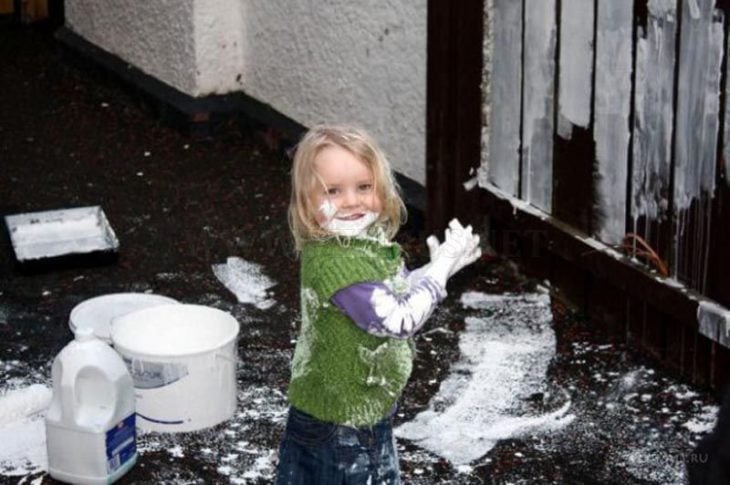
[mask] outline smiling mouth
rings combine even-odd
[[[351,221],[356,220],[361,218],[365,215],[361,213],[357,213],[359,214],[353,214],[345,216],[339,216],[336,218],[340,220]]]

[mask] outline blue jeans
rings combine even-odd
[[[277,470],[276,485],[329,485],[400,484],[399,464],[393,436],[391,419],[387,418],[369,428],[355,428],[321,421],[292,407],[290,407],[286,428],[279,450],[279,462]]]

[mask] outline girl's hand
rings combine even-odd
[[[445,287],[447,279],[464,267],[476,261],[482,255],[479,246],[479,237],[473,234],[471,226],[465,228],[454,218],[446,229],[444,243],[440,245],[436,236],[430,236],[426,241],[430,251],[431,261],[427,272]]]
[[[473,263],[481,257],[481,249],[479,246],[480,239],[478,235],[474,235],[471,225],[464,228],[457,219],[453,219],[449,224],[449,228],[445,230],[445,240],[444,244],[440,244],[438,238],[432,235],[427,238],[426,243],[429,249],[430,257],[432,262],[445,252],[453,253],[448,256],[454,257],[455,261],[448,275],[450,277],[457,272],[466,266]]]

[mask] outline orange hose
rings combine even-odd
[[[628,253],[633,253],[634,256],[640,257],[646,259],[648,264],[653,267],[664,277],[669,277],[669,271],[667,265],[648,243],[640,236],[634,233],[629,233],[624,236],[622,248]],[[637,244],[641,249],[639,250],[636,249]]]

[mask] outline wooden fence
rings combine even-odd
[[[428,209],[433,229],[441,228],[453,213],[477,222],[489,215],[492,242],[539,275],[548,277],[616,338],[627,340],[692,380],[718,388],[730,378],[730,317],[725,308],[730,306],[730,164],[730,104],[727,61],[730,3],[711,0],[488,0],[449,1],[429,1],[427,161]],[[462,186],[477,168],[480,188],[469,192]]]

